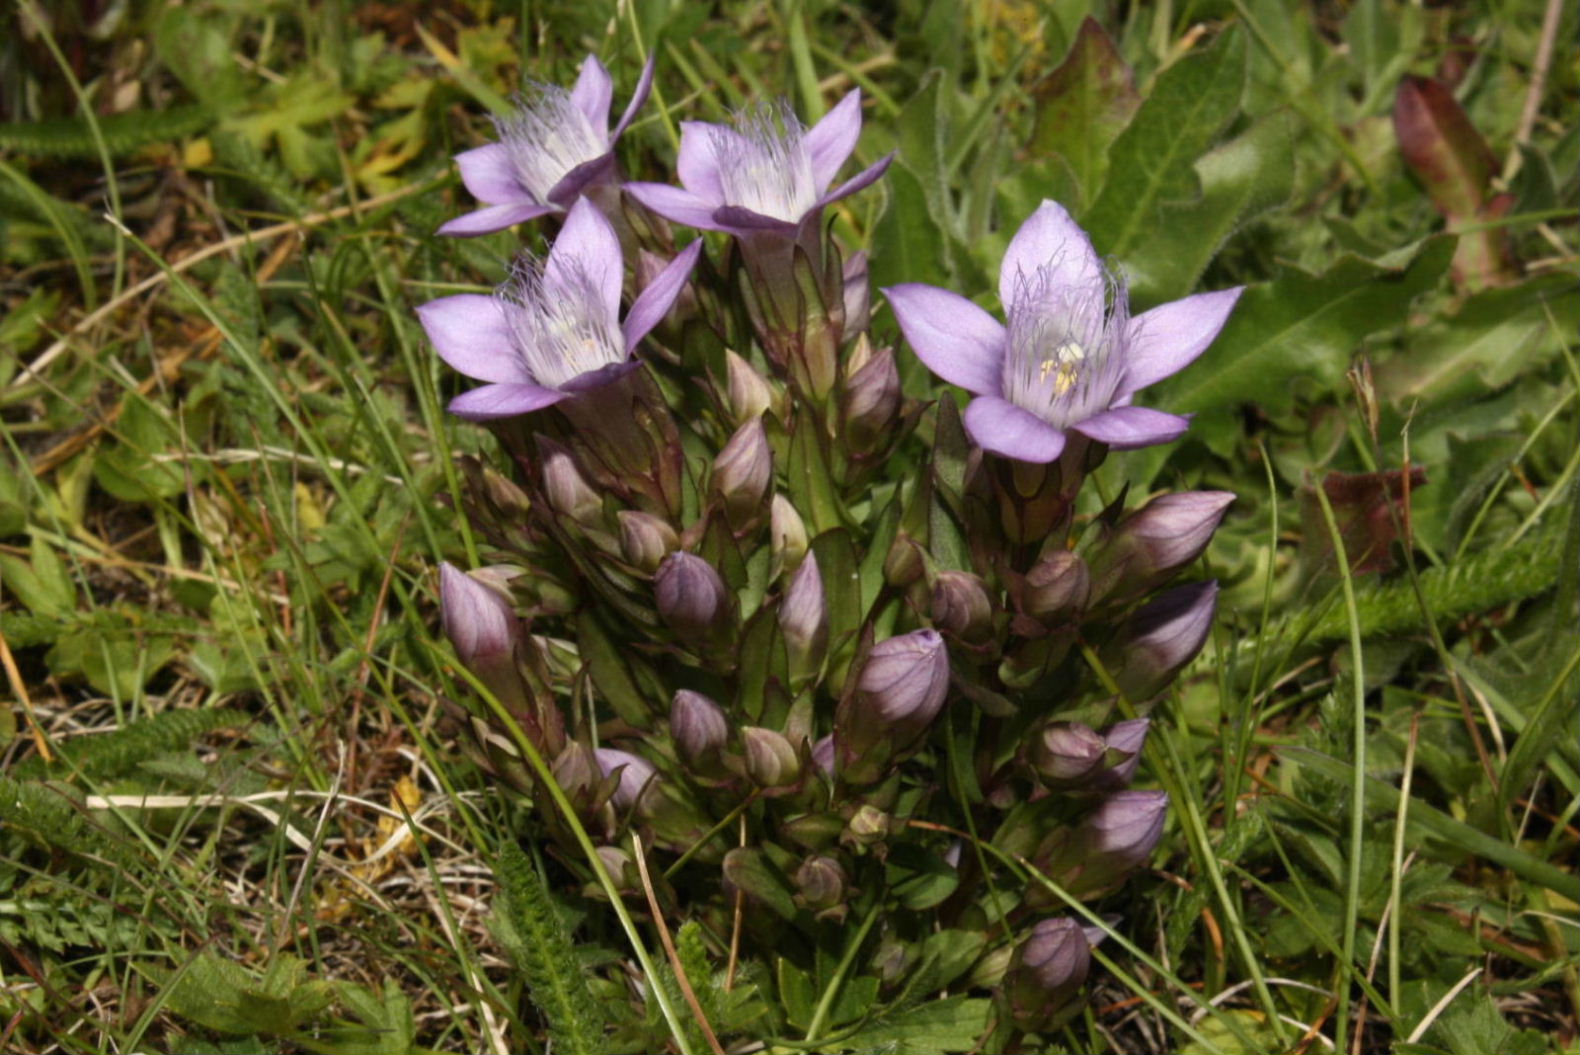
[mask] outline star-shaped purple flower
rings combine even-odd
[[[423,326],[443,360],[463,374],[489,383],[452,400],[449,411],[470,420],[483,421],[526,414],[623,376],[641,365],[630,356],[641,339],[663,318],[681,292],[703,245],[694,241],[659,272],[635,300],[622,323],[619,318],[624,262],[618,237],[610,223],[591,202],[583,199],[574,203],[545,262],[522,257],[513,276],[495,295],[461,294],[432,301],[416,309]]]
[[[1047,463],[1059,458],[1070,429],[1120,450],[1176,440],[1188,427],[1188,418],[1130,405],[1135,392],[1180,370],[1200,355],[1218,335],[1244,287],[1185,297],[1130,318],[1125,285],[1098,259],[1086,234],[1059,204],[1046,200],[1013,237],[1001,264],[1000,295],[1008,325],[956,293],[920,284],[904,284],[884,290],[907,340],[932,373],[977,395],[964,414],[965,427],[978,445],[993,453],[1024,462]]]
[[[442,235],[473,236],[495,232],[524,221],[568,209],[589,185],[611,178],[614,168],[613,146],[650,93],[655,63],[649,58],[627,108],[612,132],[608,126],[613,79],[599,60],[590,54],[583,62],[576,84],[568,90],[556,85],[533,84],[512,115],[493,118],[500,142],[462,152],[456,158],[465,186],[485,207],[451,220],[438,229]]]
[[[703,122],[683,122],[677,167],[683,189],[656,183],[628,183],[625,188],[645,206],[669,220],[703,230],[717,230],[741,236],[757,233],[795,234],[804,217],[871,184],[883,174],[893,157],[892,153],[831,191],[834,177],[854,150],[862,127],[860,91],[852,91],[811,129],[805,129],[784,101],[741,113],[734,128]]]

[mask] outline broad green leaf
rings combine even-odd
[[[1229,449],[1235,427],[1227,412],[1242,403],[1254,403],[1272,415],[1291,410],[1295,384],[1304,378],[1326,389],[1339,384],[1354,352],[1369,335],[1404,323],[1412,298],[1436,285],[1452,254],[1452,239],[1435,237],[1418,244],[1393,266],[1352,256],[1345,257],[1319,277],[1292,270],[1276,280],[1247,289],[1222,333],[1202,357],[1141,400],[1174,412],[1201,414],[1191,433],[1220,451]]]
[[[741,847],[727,852],[723,864],[723,873],[728,880],[758,902],[785,919],[792,919],[797,912],[788,883],[782,873],[769,862],[765,855],[756,849]]]
[[[1029,147],[1034,155],[1058,154],[1070,165],[1087,201],[1097,191],[1107,170],[1109,147],[1129,122],[1141,102],[1131,70],[1120,55],[1111,37],[1094,18],[1083,19],[1074,41],[1062,63],[1030,88],[1037,115]]]
[[[640,728],[645,728],[651,720],[651,707],[641,693],[621,657],[621,651],[609,637],[597,617],[591,610],[584,610],[577,619],[577,637],[580,655],[587,665],[594,685],[620,717]]]
[[[919,178],[903,162],[891,166],[885,180],[888,190],[888,204],[873,233],[870,273],[874,289],[904,282],[921,282],[936,285],[948,285],[948,273],[944,265],[944,234]]]
[[[1209,49],[1183,58],[1161,74],[1153,90],[1109,151],[1108,180],[1082,221],[1099,253],[1125,260],[1161,225],[1161,205],[1195,200],[1202,190],[1193,166],[1239,109],[1246,78],[1244,35],[1232,26]]]
[[[1482,292],[1467,299],[1453,316],[1436,318],[1410,335],[1407,349],[1382,364],[1375,373],[1378,391],[1401,407],[1420,401],[1431,405],[1461,400],[1507,384],[1523,371],[1558,353],[1580,322],[1580,293],[1570,275],[1551,274],[1534,278],[1513,287]]]
[[[919,911],[935,907],[951,895],[959,885],[959,873],[943,861],[936,853],[912,844],[899,844],[891,847],[886,863],[886,884],[890,892],[906,910]]]
[[[1135,251],[1120,262],[1129,281],[1132,309],[1136,311],[1188,295],[1227,239],[1248,221],[1287,200],[1293,190],[1294,170],[1289,160],[1292,147],[1292,119],[1287,112],[1277,111],[1253,125],[1247,132],[1207,153],[1194,166],[1202,188],[1201,198],[1190,203],[1163,206],[1161,223]]]
[[[827,1045],[827,1050],[862,1052],[884,1051],[904,1055],[935,1055],[973,1050],[987,1029],[992,1000],[953,996],[941,1000],[925,1003],[903,1012],[874,1019],[856,1033]]]

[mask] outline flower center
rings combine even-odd
[[[783,99],[777,105],[763,105],[739,114],[734,131],[722,130],[713,137],[721,186],[726,204],[791,223],[797,223],[817,203],[810,153],[804,144],[804,129]]]
[[[616,319],[607,309],[594,278],[579,258],[556,257],[556,272],[548,277],[541,262],[523,255],[514,266],[512,277],[495,294],[502,300],[514,347],[536,384],[557,389],[577,377],[626,360],[627,349]]]
[[[596,128],[564,88],[552,85],[535,85],[529,93],[518,100],[518,109],[508,117],[494,119],[500,141],[505,147],[518,180],[541,203],[547,203],[550,191],[573,169],[608,152],[609,148],[607,133]]]
[[[1121,380],[1124,358],[1122,344],[1128,321],[1127,295],[1121,282],[1105,271],[1101,282],[1084,285],[1057,282],[1054,268],[1046,266],[1018,277],[1012,304],[1007,305],[1008,341],[1002,375],[1004,398],[1061,429],[1107,409]]]

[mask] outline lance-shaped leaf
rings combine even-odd
[[[1089,15],[1081,24],[1069,51],[1060,65],[1030,89],[1037,111],[1030,147],[1035,156],[1057,153],[1068,163],[1088,200],[1095,193],[1108,167],[1108,149],[1141,105],[1141,98],[1135,87],[1133,73],[1120,55],[1110,35]]]
[[[1435,80],[1414,76],[1402,79],[1396,98],[1393,119],[1402,154],[1451,228],[1497,219],[1513,204],[1509,196],[1492,194],[1491,183],[1497,172],[1496,158],[1448,87]],[[1456,282],[1470,288],[1482,288],[1510,278],[1513,271],[1505,228],[1491,228],[1462,234],[1452,267]]]

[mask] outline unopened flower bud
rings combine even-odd
[[[886,555],[883,569],[885,580],[888,584],[897,588],[907,587],[922,577],[926,568],[920,549],[914,540],[902,530],[897,534]]]
[[[1121,595],[1156,584],[1201,555],[1235,496],[1229,492],[1209,491],[1163,494],[1122,520],[1094,558],[1094,576],[1110,594]]]
[[[853,370],[846,385],[842,411],[845,441],[855,453],[867,453],[880,447],[888,438],[899,412],[901,400],[901,385],[892,348],[884,347],[870,352],[864,364]],[[864,334],[858,341],[858,353],[866,348],[867,339]]]
[[[463,573],[448,562],[440,565],[441,623],[461,662],[511,711],[522,714],[528,706],[530,692],[516,665],[516,651],[524,636],[520,622],[504,591],[504,569],[481,569],[471,574]]]
[[[789,500],[780,494],[775,494],[771,503],[770,518],[770,532],[773,564],[776,569],[793,570],[798,567],[807,552],[809,543],[806,527],[801,517]]]
[[[931,616],[934,627],[969,644],[980,644],[993,637],[993,605],[981,578],[969,572],[946,570],[938,574],[933,587],[931,599]]]
[[[734,423],[739,426],[761,416],[773,404],[773,393],[768,381],[746,360],[733,351],[726,351],[728,401]]]
[[[673,699],[669,718],[670,730],[680,759],[689,766],[694,766],[718,755],[728,740],[728,724],[722,709],[710,698],[700,693],[685,689],[677,691]]]
[[[1016,1027],[1029,1032],[1042,1031],[1055,1026],[1073,1011],[1072,999],[1086,979],[1090,965],[1090,947],[1085,930],[1072,918],[1055,918],[1040,921],[1016,950],[1005,977],[1004,989]]]
[[[544,493],[550,507],[557,513],[585,526],[598,526],[602,523],[603,501],[579,471],[571,454],[562,448],[549,450],[544,460],[542,469]]]
[[[805,859],[794,874],[794,882],[808,908],[815,912],[832,908],[841,904],[845,895],[847,880],[844,870],[836,858],[825,855],[812,855]]]
[[[673,527],[664,519],[642,511],[623,510],[618,513],[621,551],[628,563],[650,573],[654,571],[665,557],[679,548],[679,538]]]
[[[792,575],[778,611],[779,625],[786,644],[792,681],[797,682],[815,674],[822,661],[828,638],[828,616],[824,590],[815,553],[809,551],[800,565]]]
[[[1162,690],[1182,667],[1195,657],[1205,642],[1215,614],[1218,588],[1215,581],[1180,586],[1167,591],[1141,608],[1132,616],[1128,629],[1108,651],[1119,688],[1132,700],[1145,699]]]
[[[770,729],[748,726],[741,730],[746,776],[764,789],[791,786],[799,779],[801,770],[800,758],[795,748],[785,736]]]
[[[570,741],[554,760],[551,771],[556,783],[575,802],[586,798],[602,780],[603,774],[596,755],[593,749],[577,741]]]
[[[867,329],[870,322],[870,289],[868,255],[865,250],[858,250],[843,262],[842,271],[844,322],[843,332],[847,339]]]
[[[713,466],[712,489],[722,501],[731,524],[738,527],[750,521],[758,512],[767,496],[773,473],[773,458],[761,417],[754,417],[739,427],[716,458]]]
[[[832,735],[828,735],[815,742],[811,750],[812,761],[825,777],[832,778],[834,774],[835,756],[834,739]]]
[[[618,892],[623,894],[636,892],[641,890],[639,873],[632,857],[623,849],[613,846],[603,845],[595,848],[596,853]]]
[[[656,607],[663,621],[683,638],[698,641],[709,639],[724,629],[731,617],[730,598],[727,588],[718,573],[704,559],[683,551],[675,551],[662,561],[654,577]]]
[[[891,764],[904,758],[918,746],[944,704],[949,686],[949,659],[943,639],[935,630],[925,629],[889,638],[873,646],[864,661],[854,692],[847,697],[836,714],[835,731],[838,770],[845,779],[859,784],[879,780]]]
[[[1049,722],[1033,740],[1028,751],[1028,760],[1046,788],[1053,790],[1084,788],[1087,781],[1102,770],[1107,756],[1107,744],[1101,736],[1084,723],[1069,721]]]
[[[1095,775],[1094,785],[1106,789],[1119,789],[1128,784],[1139,763],[1150,723],[1150,719],[1142,718],[1118,722],[1103,733],[1107,748],[1104,761],[1106,768]]]
[[[864,804],[858,808],[847,824],[845,836],[849,841],[861,846],[869,846],[886,838],[892,827],[892,818],[886,813],[871,804]]]
[[[1116,792],[1106,797],[1080,827],[1084,843],[1090,852],[1106,856],[1128,868],[1141,864],[1148,858],[1161,837],[1167,812],[1168,796],[1161,790],[1126,790]]]
[[[881,940],[870,962],[870,969],[884,987],[896,985],[909,975],[918,958],[914,943],[907,942],[893,934],[886,934]]]
[[[1086,605],[1090,586],[1089,570],[1079,556],[1060,549],[1040,559],[1026,575],[1020,594],[1020,607],[1025,614],[1045,622],[1063,621]]]
[[[595,754],[597,763],[604,777],[609,777],[618,773],[618,783],[609,801],[618,809],[625,809],[636,805],[646,789],[656,778],[656,768],[644,759],[625,751],[609,748],[597,748]]]

